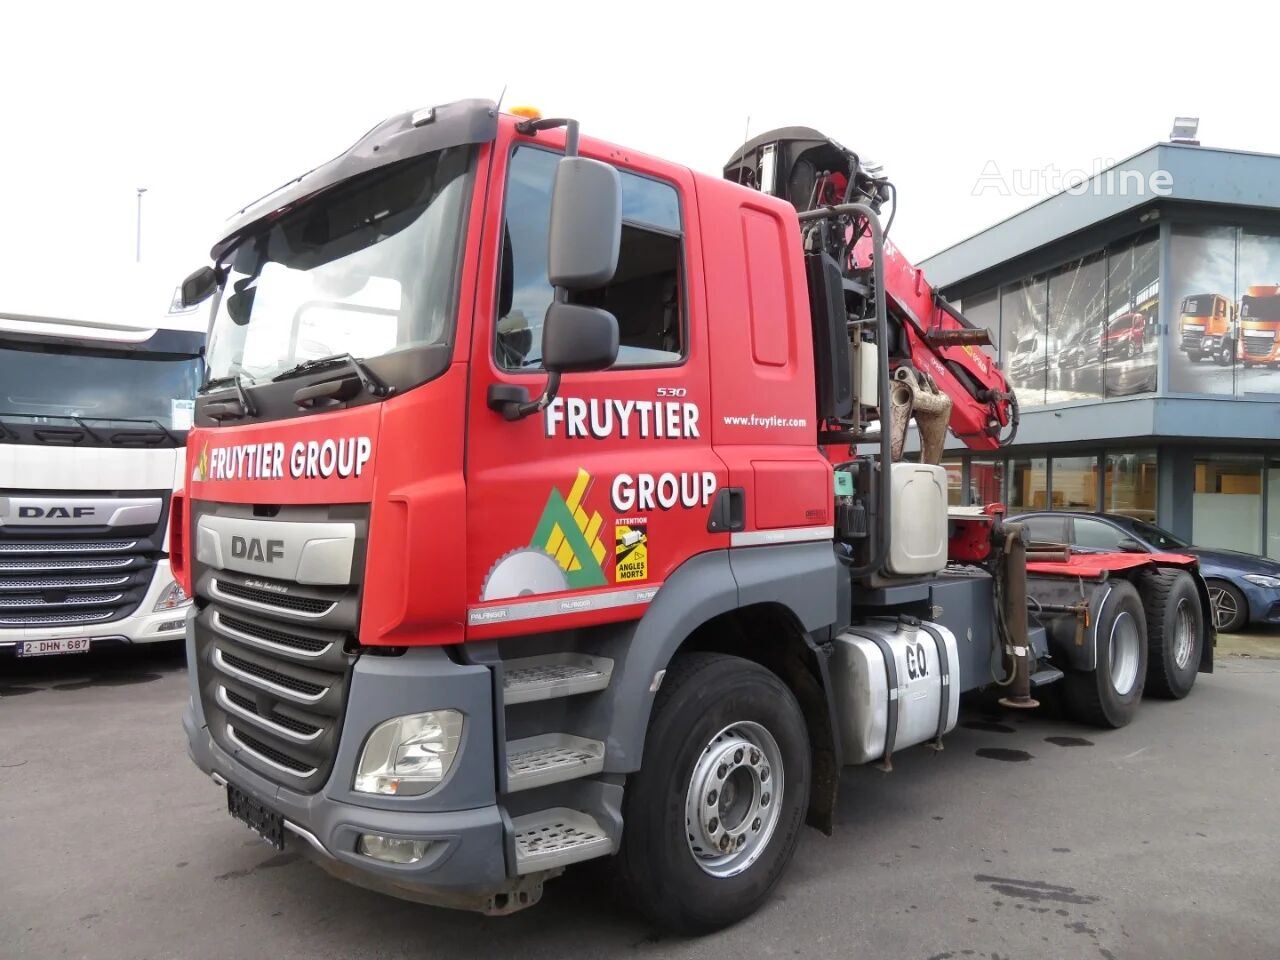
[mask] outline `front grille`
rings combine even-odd
[[[256,701],[237,692],[223,687],[225,698],[241,711],[241,715],[249,714],[269,723],[274,724],[300,736],[309,739],[321,732],[322,728],[296,719],[273,710],[263,713],[258,710]]]
[[[1202,346],[1204,335],[1200,333],[1185,333],[1182,335],[1181,346],[1185,349],[1198,350]]]
[[[253,576],[232,568],[218,569],[196,558],[193,567],[197,612],[193,625],[196,650],[193,665],[210,734],[219,747],[257,774],[289,790],[312,794],[323,788],[330,775],[338,750],[357,634],[362,554],[357,552],[352,564],[350,585],[315,586],[277,577]],[[289,551],[291,519],[314,525],[341,511],[344,520],[355,517],[360,543],[368,520],[358,507],[309,507],[285,505],[261,522],[261,537],[283,539]],[[189,525],[197,530],[203,516],[233,517],[238,524],[257,519],[250,509],[228,504],[196,503]]]
[[[318,698],[324,694],[328,688],[322,685],[295,678],[276,670],[249,661],[219,649],[217,663],[231,668],[229,672],[245,674],[272,686],[296,693],[309,700]],[[245,682],[252,683],[252,679]]]
[[[315,616],[323,615],[333,608],[333,602],[309,597],[293,596],[273,591],[254,588],[219,579],[215,581],[217,591],[231,597],[248,601],[252,603]]]
[[[316,772],[314,767],[309,767],[306,763],[263,742],[239,729],[228,724],[227,728],[230,739],[271,764],[303,776],[307,776]]]
[[[268,627],[264,627],[230,615],[220,614],[217,617],[218,625],[227,630],[243,635],[240,639],[248,638],[266,644],[292,649],[308,655],[320,654],[331,646],[332,642],[299,635],[295,633]]]
[[[1243,355],[1264,359],[1270,355],[1275,343],[1274,338],[1250,336],[1246,335],[1242,338],[1243,350]]]
[[[101,624],[119,620],[134,613],[149,587],[160,551],[147,538],[90,540],[81,533],[74,540],[60,539],[43,532],[38,536],[6,530],[0,542],[0,627],[33,627]]]

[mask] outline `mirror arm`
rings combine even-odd
[[[576,157],[578,153],[579,131],[579,121],[568,118],[545,118],[536,120],[532,119],[524,120],[516,124],[515,128],[518,133],[528,136],[534,136],[541,131],[557,128],[562,126],[566,127],[565,150],[565,157]]]
[[[537,399],[518,403],[514,402],[509,402],[503,405],[502,412],[505,420],[512,421],[519,420],[545,409],[557,396],[562,375],[557,371],[548,372],[547,380],[543,392]]]

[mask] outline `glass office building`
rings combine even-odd
[[[956,441],[949,442],[946,457],[952,503],[968,505],[1002,500],[1014,512],[1044,509],[1117,512],[1153,521],[1200,545],[1225,547],[1280,557],[1280,319],[1280,157],[1177,144],[1159,144],[922,262],[926,275],[973,321],[990,329],[994,353],[1017,391],[1023,418],[1017,439],[997,454],[970,454]]]

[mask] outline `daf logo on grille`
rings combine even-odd
[[[18,508],[18,519],[75,519],[91,517],[96,513],[96,508],[91,506],[50,506],[22,505]]]
[[[275,539],[264,540],[256,537],[246,537],[234,535],[231,542],[231,553],[234,558],[243,559],[270,564],[284,557],[284,541]]]

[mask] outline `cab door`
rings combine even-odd
[[[620,348],[616,364],[606,371],[564,375],[556,398],[542,411],[513,423],[489,408],[488,398],[496,387],[523,387],[535,399],[547,383],[540,356],[542,320],[553,293],[547,278],[547,235],[553,178],[564,144],[559,130],[525,138],[504,125],[490,194],[481,285],[473,327],[466,464],[468,517],[467,577],[469,635],[493,636],[639,617],[661,584],[685,558],[717,545],[706,524],[713,500],[726,479],[724,466],[711,450],[706,334],[699,250],[693,179],[687,170],[583,140],[581,154],[614,164],[622,178],[624,226],[617,274],[605,288],[575,295],[575,300],[608,309],[619,320]]]

